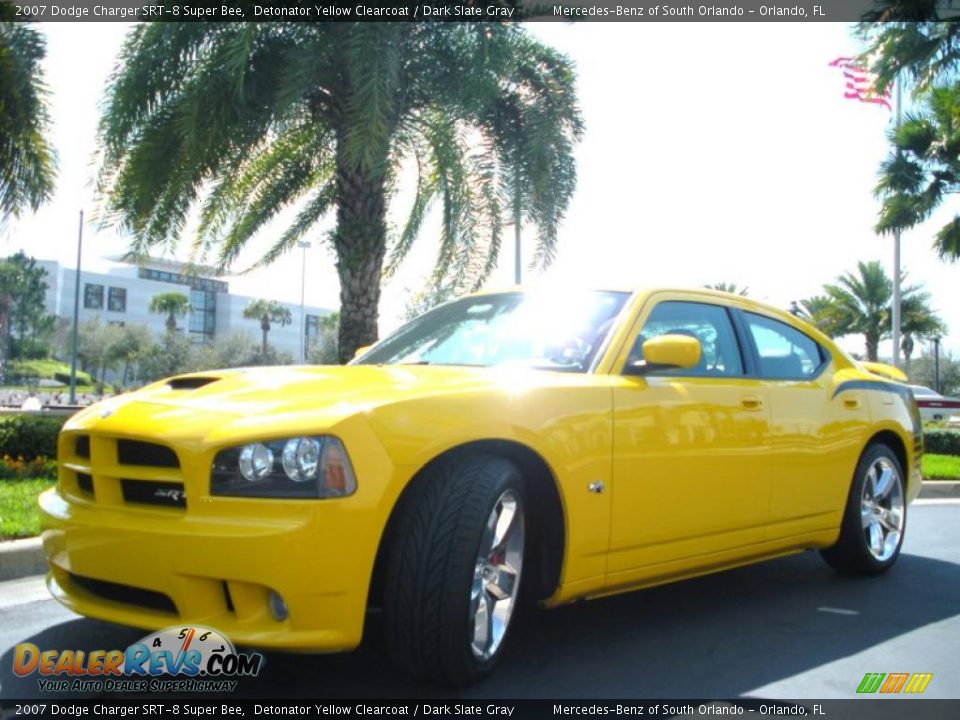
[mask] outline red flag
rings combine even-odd
[[[855,64],[855,58],[849,57],[838,57],[828,65],[842,70],[845,81],[845,87],[844,98],[872,104],[879,104],[890,110],[891,106],[889,102],[890,92],[888,87],[881,95],[874,91],[875,76],[866,69]]]

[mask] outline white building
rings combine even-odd
[[[240,330],[249,334],[252,342],[260,342],[261,332],[258,321],[244,318],[243,311],[256,298],[230,294],[228,282],[217,278],[212,268],[193,266],[189,268],[179,263],[149,258],[142,265],[118,261],[117,266],[104,273],[80,271],[79,317],[81,322],[96,318],[107,324],[143,324],[158,333],[166,332],[166,317],[147,310],[152,298],[160,293],[181,292],[190,299],[191,310],[186,317],[178,319],[178,327],[195,343],[212,342],[217,336]],[[301,352],[301,328],[308,348],[317,331],[319,318],[330,313],[330,309],[305,306],[301,315],[301,306],[280,302],[290,310],[293,323],[284,327],[274,324],[269,335],[269,342],[276,350],[287,353],[299,360]],[[46,311],[62,318],[73,319],[77,269],[64,267],[57,261],[38,260],[37,264],[47,270]]]

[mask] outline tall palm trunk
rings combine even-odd
[[[380,284],[386,245],[385,200],[385,160],[379,169],[365,170],[350,163],[338,152],[336,181],[337,203],[337,228],[334,239],[340,287],[339,359],[342,364],[352,359],[357,348],[371,344],[378,339],[378,308],[380,297]]]
[[[261,318],[262,342],[262,358],[266,358],[268,347],[268,334],[271,328],[269,316],[265,315]]]

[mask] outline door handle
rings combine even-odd
[[[753,410],[753,411],[762,409],[763,405],[762,399],[758,396],[749,395],[742,397],[741,402],[743,407],[748,410]]]
[[[860,399],[856,397],[848,397],[843,398],[843,403],[844,407],[851,410],[860,408]]]

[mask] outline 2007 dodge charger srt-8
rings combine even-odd
[[[528,600],[551,606],[666,582],[813,548],[840,571],[876,574],[894,564],[903,540],[908,502],[920,491],[921,434],[916,405],[907,387],[869,372],[813,327],[782,311],[739,297],[708,291],[652,290],[633,292],[505,292],[470,296],[429,311],[363,353],[350,366],[250,368],[178,376],[100,403],[72,417],[59,437],[59,485],[41,497],[49,589],[58,601],[84,615],[151,629],[192,621],[216,627],[240,645],[336,652],[359,644],[368,607],[382,607],[387,646],[399,663],[414,673],[466,684],[491,670],[503,652],[519,602]]]

